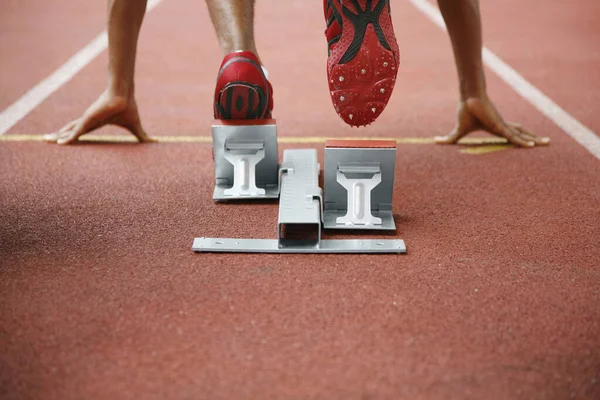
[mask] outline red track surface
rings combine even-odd
[[[0,397],[4,399],[167,399],[309,398],[328,399],[598,399],[600,395],[600,162],[490,73],[489,90],[504,114],[553,139],[551,147],[531,150],[512,149],[478,156],[459,152],[457,146],[399,145],[396,175],[395,210],[399,236],[405,240],[410,252],[404,256],[352,256],[192,254],[191,243],[194,236],[275,237],[277,208],[273,203],[217,205],[211,201],[213,172],[209,144],[88,144],[63,148],[36,142],[0,142]],[[275,88],[275,112],[281,136],[324,136],[429,137],[445,133],[454,123],[456,80],[448,37],[407,2],[396,2],[393,9],[403,60],[395,92],[384,114],[369,129],[348,129],[331,107],[325,77],[326,48],[320,2],[258,1],[258,42]],[[600,8],[596,0],[585,0],[570,6],[564,2],[483,1],[486,44],[585,125],[599,132],[600,120],[596,112],[600,90]],[[150,135],[208,135],[212,116],[212,89],[221,57],[202,1],[166,0],[148,16],[141,36],[137,88],[142,117]],[[100,32],[105,10],[98,4],[76,12],[74,1],[50,5],[32,0],[6,5],[0,18],[0,107],[5,108]],[[79,114],[104,88],[105,53],[11,130],[10,134],[48,133]],[[62,17],[51,20],[48,9]]]

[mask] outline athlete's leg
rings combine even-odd
[[[206,0],[209,11],[224,58],[217,77],[214,101],[214,114],[216,119],[270,119],[273,106],[272,87],[268,80],[257,51],[254,36],[254,0]]]
[[[240,50],[244,50],[252,52],[258,56],[254,36],[254,0],[206,0],[210,16],[222,51],[224,56],[233,52]]]

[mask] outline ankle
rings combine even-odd
[[[234,57],[235,54],[240,53],[251,53],[258,63],[258,64],[261,68],[263,73],[268,80],[269,76],[269,75],[268,71],[263,64],[256,50],[243,50],[239,49],[241,50],[235,50],[227,53],[223,56],[227,57],[229,56]]]
[[[253,53],[258,59],[260,63],[261,60],[256,47],[254,44],[240,43],[239,43],[235,45],[226,46],[222,46],[223,57],[233,53],[240,52],[249,52]]]

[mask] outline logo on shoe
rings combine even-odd
[[[262,88],[258,85],[254,85],[241,81],[234,81],[227,84],[220,92],[218,101],[216,103],[216,117],[222,119],[261,119],[266,117],[267,109],[267,101],[266,96]]]

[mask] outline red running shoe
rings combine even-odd
[[[228,54],[223,61],[217,79],[214,102],[214,114],[216,119],[270,119],[273,106],[273,90],[256,55],[248,51],[241,51]]]
[[[347,124],[354,126],[361,126],[370,124],[381,114],[388,102],[394,87],[400,61],[399,48],[394,34],[390,11],[390,0],[324,0],[324,8],[327,27],[325,32],[328,42],[328,54],[327,71],[331,98],[336,111]]]

